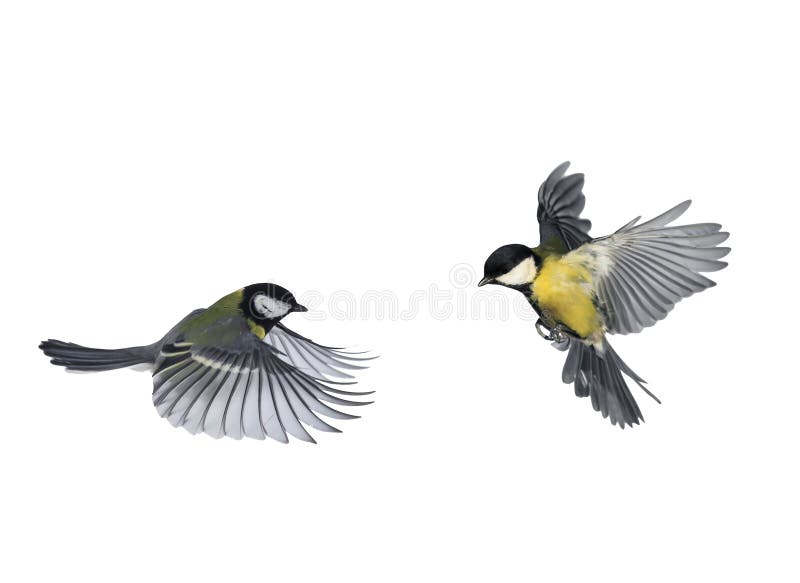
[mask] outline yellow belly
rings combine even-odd
[[[591,275],[587,269],[579,263],[562,257],[548,257],[544,261],[532,285],[533,297],[542,311],[545,320],[552,318],[558,323],[562,323],[585,338],[602,331],[602,323],[592,298]]]

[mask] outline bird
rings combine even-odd
[[[625,380],[625,375],[657,402],[662,402],[644,386],[646,382],[621,359],[609,343],[608,335],[637,333],[663,319],[680,300],[717,284],[701,273],[722,270],[728,263],[719,260],[730,252],[730,248],[717,246],[730,236],[716,223],[672,225],[690,207],[689,199],[645,222],[639,223],[641,216],[631,220],[612,234],[596,238],[590,237],[591,221],[581,217],[585,204],[583,173],[566,175],[570,162],[564,162],[553,170],[538,190],[539,245],[509,244],[497,248],[484,262],[484,276],[477,285],[499,285],[521,292],[539,316],[535,326],[540,335],[567,354],[562,373],[562,382],[573,385],[577,397],[590,397],[593,408],[622,429],[644,421],[642,413]]]
[[[318,344],[286,327],[282,321],[288,314],[307,311],[285,287],[272,283],[260,283],[247,286],[225,296],[207,308],[192,311],[154,344],[118,349],[97,349],[52,339],[41,342],[39,347],[53,364],[75,371],[103,371],[136,366],[151,369],[153,380],[152,401],[158,413],[176,427],[182,427],[193,434],[204,433],[216,438],[226,436],[236,439],[246,437],[262,440],[268,437],[287,444],[290,435],[302,441],[317,443],[303,425],[325,432],[341,432],[317,415],[342,420],[358,418],[328,406],[362,406],[372,402],[349,400],[374,393],[343,390],[342,385],[356,384],[350,371],[366,368],[364,362],[376,357]]]

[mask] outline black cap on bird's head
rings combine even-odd
[[[291,312],[304,312],[308,311],[306,307],[298,303],[293,294],[281,286],[270,283],[251,284],[244,288],[240,308],[246,316],[256,321],[271,321],[275,323]]]
[[[478,284],[479,287],[488,284],[495,284],[515,287],[528,284],[532,281],[535,270],[534,254],[530,247],[520,244],[509,244],[501,247],[494,251],[487,259],[484,266],[484,276]]]

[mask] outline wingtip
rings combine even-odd
[[[365,354],[369,351],[365,351],[363,352],[357,352],[337,353],[337,357],[338,356],[347,360],[356,362],[369,361],[374,360],[380,357],[380,355],[365,356],[361,356],[355,357],[351,355],[358,354]],[[366,367],[360,367],[363,368],[368,368]]]
[[[374,403],[376,401],[362,401],[364,402],[356,401],[348,401],[347,406],[355,407],[366,406]]]
[[[368,354],[370,351],[369,349],[365,350],[351,350],[348,348],[332,348],[332,350],[343,356]],[[368,358],[377,358],[376,356]],[[369,357],[362,357],[367,358]]]
[[[312,375],[306,375],[314,380],[328,384],[333,385],[342,386],[355,385],[359,383],[356,381],[338,381],[325,378],[321,378],[310,376]],[[350,378],[355,378],[351,376]]]
[[[542,187],[547,188],[552,188],[558,180],[562,179],[570,165],[570,161],[564,161],[556,166],[553,170],[549,173],[547,178],[542,185]],[[540,191],[540,196],[542,193]]]
[[[364,396],[373,394],[377,391],[374,390],[370,391],[349,391],[341,390],[337,391],[331,387],[326,388],[331,391],[336,393],[343,394],[351,396]],[[353,384],[358,384],[356,383],[350,383]]]

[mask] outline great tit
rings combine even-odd
[[[493,252],[485,262],[483,278],[478,285],[496,284],[522,292],[538,315],[537,331],[557,348],[568,352],[562,374],[563,383],[573,384],[577,397],[590,397],[594,409],[622,429],[645,420],[622,375],[628,376],[660,404],[658,399],[644,387],[645,381],[628,367],[611,347],[605,335],[636,333],[664,318],[679,300],[716,284],[699,273],[720,270],[728,264],[718,260],[728,254],[731,249],[717,246],[729,237],[719,224],[706,223],[678,226],[668,226],[689,208],[691,201],[686,201],[640,225],[638,216],[611,235],[594,239],[589,236],[590,221],[580,217],[585,204],[583,174],[565,175],[569,161],[556,167],[538,190],[538,218],[541,244],[534,248],[521,244],[504,245]]]
[[[318,344],[294,332],[280,322],[290,313],[307,311],[288,290],[271,282],[246,286],[224,297],[206,309],[195,310],[183,319],[160,340],[150,345],[112,350],[89,348],[53,339],[42,342],[39,347],[55,364],[74,371],[102,371],[138,365],[152,366],[154,388],[152,398],[158,413],[176,427],[181,426],[193,434],[203,432],[216,438],[223,437],[263,439],[267,437],[286,443],[288,434],[305,441],[316,443],[302,424],[327,432],[340,432],[319,418],[316,413],[337,419],[357,418],[332,408],[325,403],[348,406],[369,404],[343,399],[335,395],[353,396],[367,395],[373,392],[351,392],[329,385],[349,385],[354,377],[343,371],[365,368],[362,363],[370,357]]]

